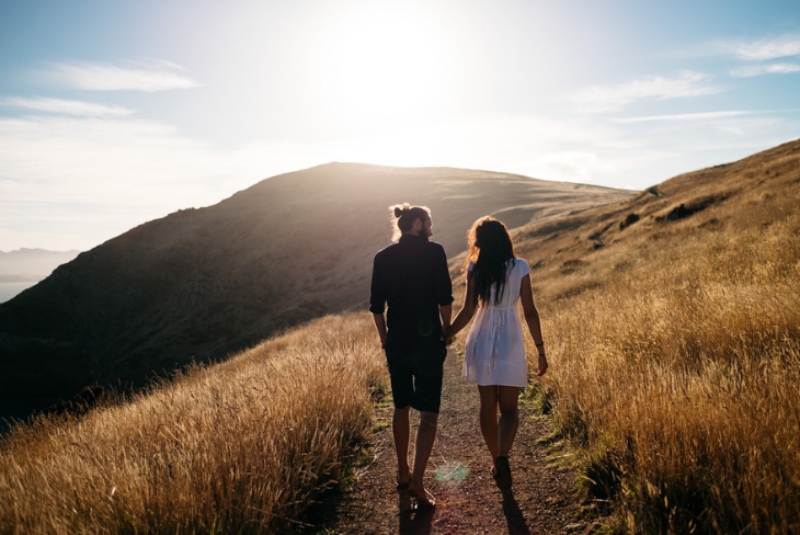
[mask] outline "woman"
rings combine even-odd
[[[538,313],[533,301],[528,264],[525,260],[515,257],[512,241],[503,223],[487,215],[477,220],[470,229],[468,237],[469,252],[466,260],[467,288],[464,304],[446,335],[451,338],[467,325],[477,310],[476,317],[467,335],[463,375],[468,381],[477,383],[480,396],[480,426],[485,441],[494,462],[492,473],[500,489],[510,489],[512,481],[508,458],[518,427],[518,397],[520,388],[527,386],[527,361],[517,303],[521,301],[525,320],[538,351],[538,376],[544,375],[548,367]],[[500,412],[499,423],[497,417],[498,407]]]

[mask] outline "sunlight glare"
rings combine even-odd
[[[398,5],[384,6],[363,6],[359,11],[349,12],[336,23],[330,42],[328,67],[330,84],[328,90],[333,114],[344,122],[358,126],[372,123],[376,120],[396,120],[426,117],[434,110],[445,91],[444,85],[446,61],[444,36],[428,14]]]

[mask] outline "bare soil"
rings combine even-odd
[[[373,436],[371,461],[360,467],[349,491],[343,493],[337,503],[323,513],[325,519],[311,531],[328,534],[437,534],[476,533],[543,534],[582,533],[592,530],[591,521],[582,520],[582,500],[576,489],[576,474],[567,468],[556,468],[547,462],[548,448],[539,438],[550,435],[547,421],[534,415],[531,409],[521,404],[519,431],[510,459],[514,480],[513,491],[503,494],[496,486],[490,474],[491,459],[481,435],[478,422],[479,399],[476,386],[462,381],[459,361],[452,350],[446,362],[442,404],[436,441],[426,474],[426,486],[437,499],[435,510],[423,513],[409,512],[408,492],[397,492],[395,479],[397,467],[391,429],[392,406],[378,408],[378,425]],[[412,451],[415,432],[412,428]],[[417,423],[412,415],[412,427]]]

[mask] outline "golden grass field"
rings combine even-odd
[[[370,427],[373,393],[383,386],[385,371],[373,338],[371,318],[352,314],[321,319],[310,325],[273,338],[227,362],[210,368],[200,367],[126,403],[95,410],[83,419],[41,419],[31,427],[20,427],[3,441],[0,459],[0,533],[31,534],[120,533],[275,533],[291,527],[312,496],[346,476]]]
[[[608,529],[620,533],[800,533],[800,209],[800,143],[794,142],[738,162],[679,176],[631,199],[581,214],[535,222],[514,231],[518,253],[529,261],[551,368],[529,393],[552,415],[555,428],[573,449],[589,498],[607,500],[612,514]],[[370,429],[374,394],[386,388],[386,374],[368,312],[323,318],[271,339],[225,363],[195,370],[133,399],[96,410],[81,418],[40,420],[30,427],[17,427],[0,446],[0,533],[272,533],[293,526],[308,498],[346,475]],[[689,217],[673,220],[665,216],[682,204],[699,209]],[[619,224],[632,212],[640,219],[623,229]]]
[[[548,399],[560,430],[581,448],[587,485],[598,498],[611,498],[617,510],[616,529],[632,533],[800,533],[800,209],[800,144],[794,143],[775,154],[708,172],[719,175],[703,184],[703,175],[677,177],[659,189],[724,200],[683,220],[659,223],[649,217],[617,233],[613,244],[583,256],[581,263],[566,261],[535,283],[553,366],[538,394]],[[661,203],[653,194],[652,201],[632,200],[631,205],[646,213],[646,202]],[[547,254],[544,244],[530,260]]]

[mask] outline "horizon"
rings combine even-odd
[[[800,135],[800,7],[794,2],[677,2],[643,5],[627,0],[599,4],[502,1],[381,2],[304,0],[286,5],[241,1],[230,4],[144,1],[133,4],[54,2],[0,4],[0,25],[6,44],[0,54],[0,249],[88,250],[138,225],[181,209],[212,205],[266,178],[335,161],[406,167],[447,167],[505,172],[541,179],[640,190],[682,173],[736,160],[792,140]]]

